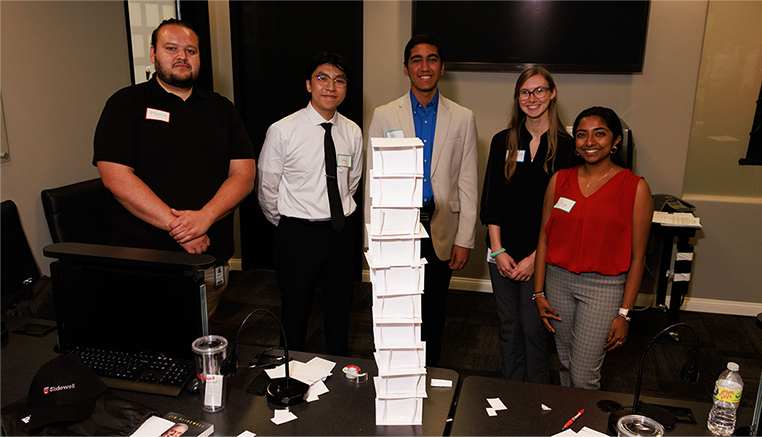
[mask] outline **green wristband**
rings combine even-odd
[[[506,252],[506,250],[505,248],[501,248],[499,251],[492,253],[490,253],[490,256],[493,258],[502,253]]]

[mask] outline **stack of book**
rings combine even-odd
[[[421,238],[429,238],[420,222],[420,208],[422,204],[423,164],[423,144],[418,138],[371,138],[373,167],[370,171],[371,222],[365,226],[370,243],[366,256],[370,269],[373,292],[373,311],[375,355],[379,376],[374,378],[376,393],[376,425],[420,425],[422,421],[423,399],[426,395],[425,343],[421,341],[421,296],[423,292],[425,259],[420,258]]]

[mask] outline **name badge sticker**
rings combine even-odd
[[[404,138],[404,134],[402,130],[398,129],[399,130],[391,130],[386,132],[385,135],[386,138]]]
[[[168,123],[170,120],[170,113],[168,112],[155,109],[151,108],[146,108],[146,120],[152,120],[163,121]]]
[[[351,168],[352,164],[352,156],[350,155],[341,154],[337,154],[337,167],[340,167]]]
[[[564,197],[560,197],[556,204],[554,206],[555,209],[559,209],[569,213],[577,202],[570,199]]]
[[[516,161],[519,162],[524,162],[525,156],[525,152],[524,150],[520,150],[518,151],[517,152],[517,157]],[[508,161],[509,151],[506,151],[505,160]]]

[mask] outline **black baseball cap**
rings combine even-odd
[[[87,368],[78,356],[69,354],[64,354],[44,364],[37,372],[31,384],[28,394],[27,403],[31,408],[31,417],[27,425],[30,430],[52,423],[63,421],[76,421],[83,420],[91,416],[94,410],[97,398],[106,391],[107,387],[91,369]]]

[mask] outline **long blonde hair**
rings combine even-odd
[[[536,75],[542,76],[547,82],[552,93],[557,88],[549,71],[543,67],[537,66],[525,70],[518,78],[515,86],[512,113],[508,126],[509,130],[506,143],[507,157],[504,170],[506,183],[510,182],[515,173],[519,146],[520,130],[526,119],[526,114],[521,110],[518,97],[520,89],[527,80]],[[559,135],[568,135],[557,111],[557,96],[550,100],[548,111],[549,120],[548,139],[548,147],[543,166],[545,173],[552,174],[555,170],[555,162]]]

